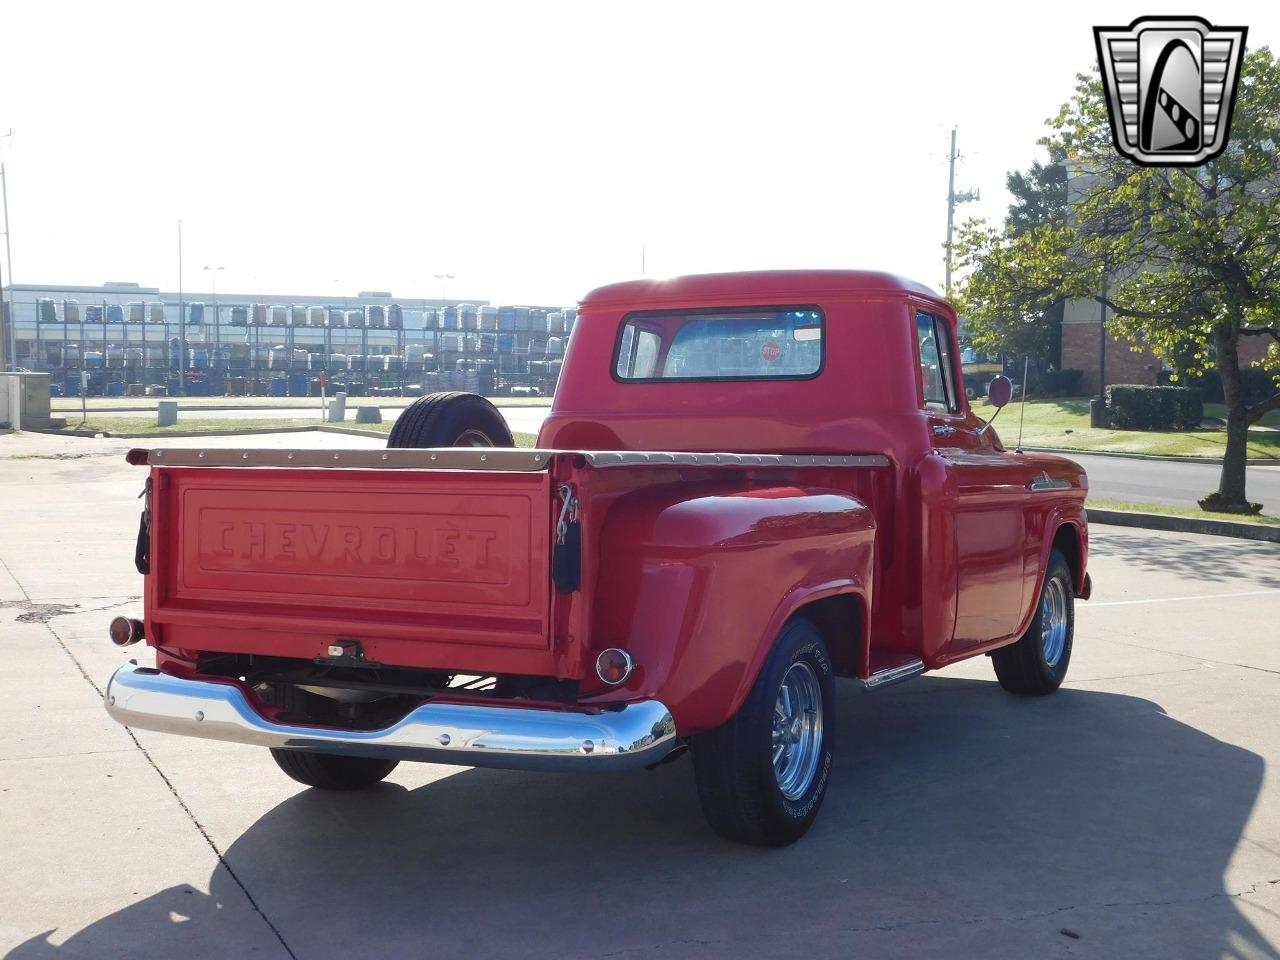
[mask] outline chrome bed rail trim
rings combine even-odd
[[[153,466],[192,467],[258,467],[423,470],[483,470],[513,472],[540,472],[548,470],[554,456],[579,457],[595,468],[635,466],[766,467],[799,467],[822,466],[849,467],[887,467],[891,463],[884,455],[782,454],[750,454],[721,452],[591,451],[461,447],[457,448],[366,450],[306,450],[211,448],[156,448],[145,451],[145,462]]]

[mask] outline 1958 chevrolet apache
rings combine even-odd
[[[972,656],[990,655],[1000,684],[1017,695],[1049,694],[1062,683],[1072,655],[1074,599],[1089,597],[1085,471],[1063,458],[1006,451],[992,426],[972,411],[963,390],[952,307],[922,286],[881,272],[801,271],[698,276],[604,286],[583,299],[552,408],[534,449],[516,449],[501,416],[484,398],[459,393],[424,396],[398,418],[385,451],[133,450],[129,461],[150,467],[135,562],[145,575],[144,618],[113,621],[112,641],[155,647],[155,667],[127,663],[112,676],[106,696],[110,715],[129,726],[268,747],[285,774],[314,787],[344,789],[374,785],[403,760],[550,770],[603,771],[658,764],[690,749],[702,806],[714,830],[734,840],[781,846],[802,836],[816,816],[832,772],[836,676],[876,689]],[[990,389],[994,410],[1009,401],[1010,382],[998,377]]]

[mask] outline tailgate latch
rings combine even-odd
[[[580,525],[578,517],[578,500],[573,484],[566,483],[557,488],[562,504],[556,526],[556,541],[553,553],[552,575],[553,581],[558,590],[564,593],[571,593],[579,590],[581,575],[581,558]]]

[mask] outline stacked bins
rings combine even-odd
[[[38,300],[37,309],[38,316],[41,323],[54,323],[58,322],[56,301],[50,298],[42,298]]]
[[[156,324],[163,324],[165,321],[164,303],[152,303],[148,305],[148,312],[149,322]]]
[[[144,303],[135,301],[128,304],[127,318],[127,322],[132,323],[143,323],[145,320],[145,312]]]
[[[331,328],[340,328],[344,326],[345,316],[342,310],[337,308],[329,308],[327,311],[327,325]]]
[[[244,327],[248,326],[249,310],[246,306],[235,306],[231,308],[230,321],[230,326],[237,327]]]
[[[387,324],[388,328],[396,330],[403,329],[403,311],[401,305],[392,303],[388,309],[387,320]]]
[[[111,323],[123,323],[125,320],[124,308],[118,304],[110,304],[106,306],[106,322]]]
[[[375,304],[368,306],[366,313],[366,326],[371,329],[386,329],[386,309],[381,305]]]
[[[477,329],[477,315],[478,309],[475,304],[463,303],[457,305],[458,329],[465,331],[473,331]]]
[[[290,307],[290,325],[297,327],[308,326],[308,313],[305,305],[299,305],[295,304]]]
[[[318,306],[312,306],[307,309],[307,326],[321,328],[326,325],[326,311],[324,307]]]
[[[89,305],[85,307],[84,315],[86,323],[100,323],[104,322],[104,311],[102,306],[98,305]]]
[[[284,327],[288,325],[289,321],[289,311],[287,307],[280,305],[271,306],[270,317],[270,325],[274,327]]]
[[[194,325],[202,325],[204,318],[204,304],[201,302],[193,302],[188,305],[188,323]]]
[[[251,308],[250,323],[254,326],[262,327],[267,325],[268,319],[268,305],[261,303],[255,303]]]
[[[365,324],[364,308],[348,309],[345,314],[345,327],[349,329],[355,329],[362,328]]]
[[[499,309],[493,306],[485,305],[479,307],[477,313],[477,324],[476,329],[483,332],[497,332],[499,323]]]
[[[439,329],[443,331],[459,331],[461,328],[459,316],[457,307],[453,305],[447,305],[439,310],[438,314],[439,320]]]
[[[68,323],[80,323],[80,308],[77,300],[71,299],[63,301],[63,313],[64,321]]]

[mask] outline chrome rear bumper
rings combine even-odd
[[[179,678],[130,663],[119,668],[110,680],[105,699],[107,712],[120,723],[141,729],[270,747],[472,766],[562,771],[615,770],[645,766],[661,760],[676,744],[676,731],[670,712],[658,701],[641,701],[612,711],[586,712],[453,703],[428,703],[416,708],[397,723],[381,730],[363,731],[275,723],[264,718],[250,704],[243,691],[234,684]]]

